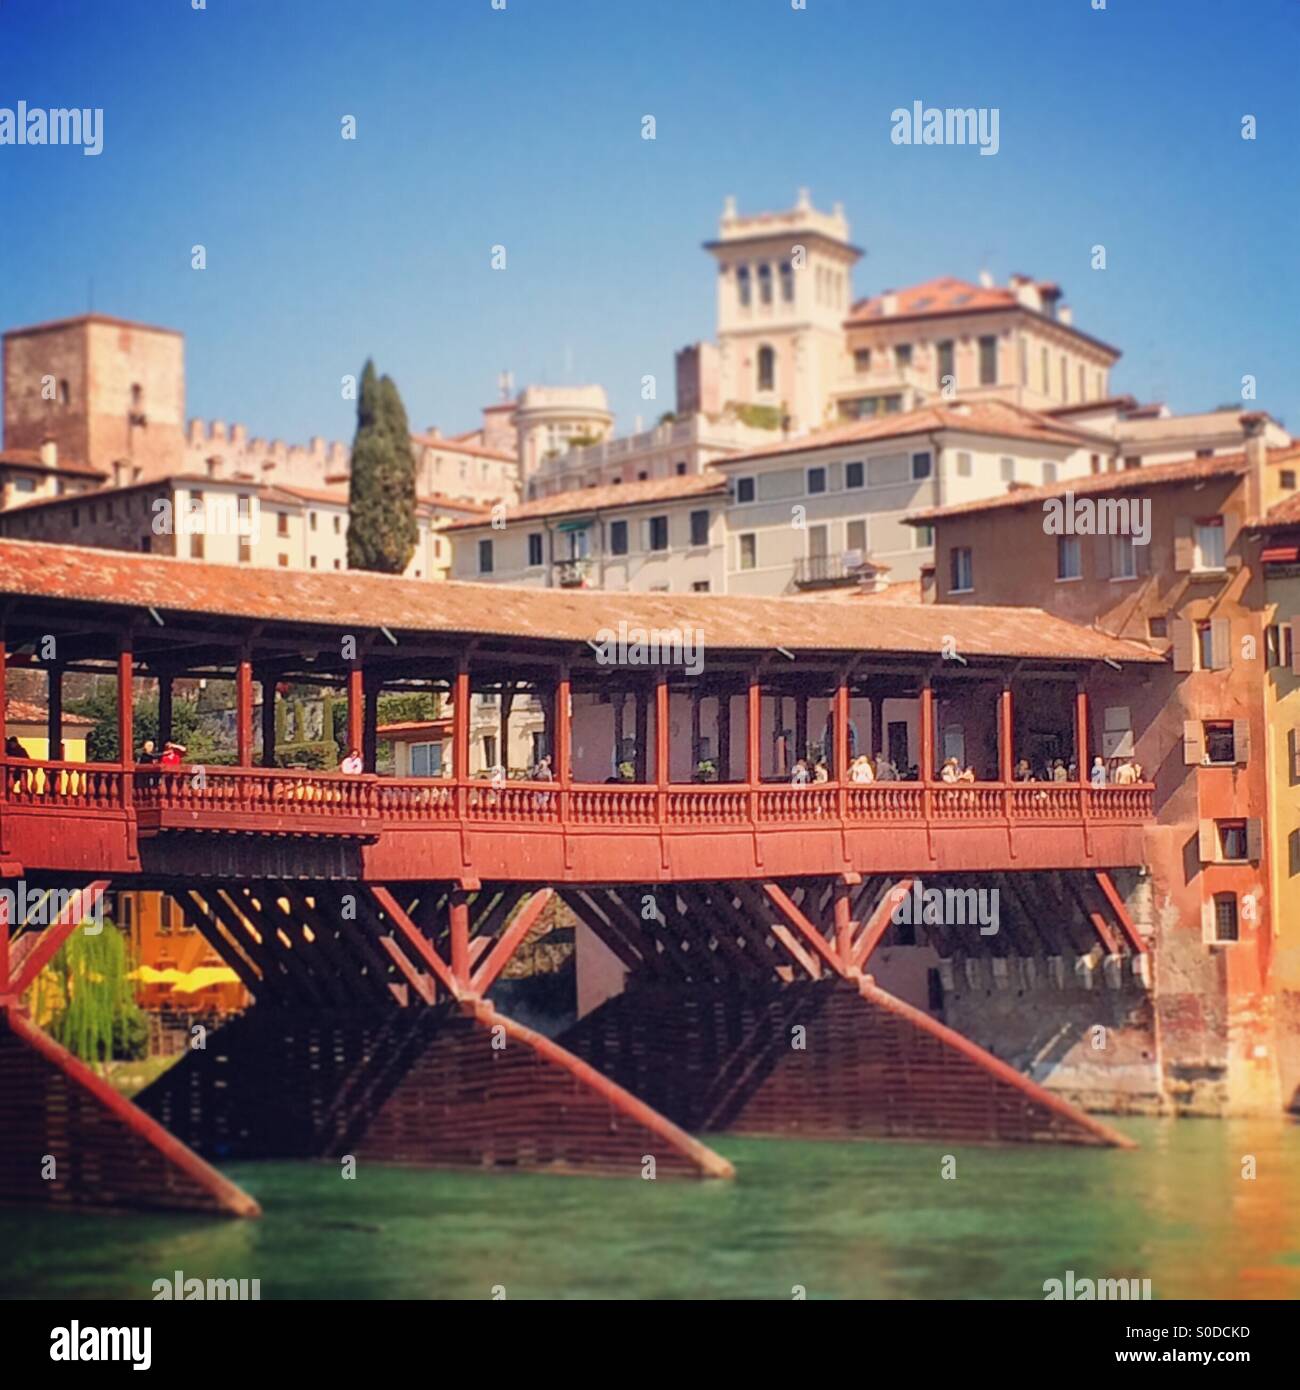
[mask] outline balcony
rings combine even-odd
[[[562,588],[587,588],[592,572],[592,563],[589,557],[557,560],[554,565],[555,583]]]
[[[795,586],[802,590],[809,590],[844,586],[856,583],[861,562],[861,552],[849,552],[837,554],[806,556],[796,560],[794,578]]]

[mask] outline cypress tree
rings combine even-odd
[[[368,360],[363,371],[358,401],[358,423],[352,451],[347,542],[348,568],[402,574],[414,553],[418,537],[416,514],[415,464],[411,449],[407,416],[395,383],[388,376],[378,377],[372,361]]]

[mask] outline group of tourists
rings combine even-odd
[[[186,746],[178,742],[166,740],[161,753],[157,752],[155,742],[147,738],[142,744],[140,752],[136,759],[137,765],[155,765],[163,767],[178,767],[183,764]]]
[[[1109,764],[1100,754],[1094,757],[1089,774],[1090,784],[1094,787],[1103,787],[1107,785],[1131,785],[1142,781],[1142,766],[1133,759],[1111,759]],[[1033,782],[1046,781],[1058,783],[1071,783],[1077,780],[1077,764],[1072,760],[1067,764],[1061,757],[1050,761],[1044,768],[1044,776],[1038,777],[1027,759],[1021,758],[1016,766],[1014,776],[1016,782]]]

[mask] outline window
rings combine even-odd
[[[492,540],[486,538],[480,540],[478,544],[478,573],[483,574],[492,573],[494,568],[494,544]]]
[[[21,477],[15,479],[13,483],[13,490],[17,493],[30,494],[35,492],[35,480],[30,478]]]
[[[1015,481],[1015,459],[1012,457],[1002,456],[999,461],[1000,471],[1000,477],[1003,482],[1009,483]]]
[[[857,519],[846,522],[845,533],[846,550],[860,552],[865,554],[867,547],[867,522],[863,519]]]
[[[204,544],[205,538],[203,534],[191,534],[190,541],[190,557],[194,559],[204,559]]]
[[[1049,369],[1049,350],[1045,346],[1040,349],[1040,371],[1041,389],[1044,394],[1050,394]]]
[[[956,456],[956,470],[957,476],[964,477],[968,477],[972,476],[973,469],[972,464],[972,455],[968,452],[958,452]]]
[[[741,307],[749,307],[751,303],[751,284],[749,268],[743,265],[736,270],[737,282],[738,301]]]
[[[315,532],[317,529],[318,514],[314,511],[309,512],[309,527],[310,531]]]
[[[997,336],[981,336],[978,341],[980,385],[992,385],[997,383]]]
[[[528,533],[528,563],[530,567],[542,566],[543,562],[543,533]]]
[[[1205,671],[1216,669],[1213,635],[1213,624],[1209,621],[1202,621],[1195,624],[1195,631],[1198,665],[1198,669]]]
[[[1090,472],[1095,475],[1101,473],[1100,460],[1100,455],[1095,453],[1090,455]]]
[[[240,537],[238,543],[238,563],[245,564],[251,562],[251,545],[248,538]]]
[[[1115,534],[1110,539],[1110,564],[1111,578],[1117,580],[1131,579],[1137,577],[1136,554],[1132,536]]]
[[[771,266],[763,262],[758,268],[758,276],[759,298],[761,304],[770,305],[773,298]]]
[[[337,515],[333,517],[333,529],[335,535],[340,534],[341,530],[341,518]]]
[[[336,558],[332,561],[333,569],[337,571],[342,569],[342,563],[340,559]]]
[[[637,481],[645,481],[649,479],[649,475],[648,471],[643,470],[638,472],[637,477]],[[594,487],[598,485],[598,479],[593,479],[589,481],[588,486]]]
[[[442,773],[442,761],[443,757],[442,744],[438,742],[413,743],[410,748],[410,775],[414,777],[439,777]]]
[[[932,459],[929,451],[911,454],[911,476],[913,480],[923,480],[930,477],[932,468]]]
[[[287,513],[277,513],[276,532],[277,536],[282,537],[287,537],[289,533],[289,519]]]
[[[780,267],[781,289],[782,300],[787,303],[792,303],[794,299],[794,278],[792,264],[787,261],[782,263]]]
[[[736,503],[752,503],[755,499],[755,479],[751,477],[742,477],[737,479],[736,486]]]
[[[309,557],[309,568],[314,569],[318,568],[318,557],[314,554]]]
[[[710,514],[708,510],[699,510],[690,512],[690,542],[692,546],[707,546],[709,542],[709,530]]]
[[[854,353],[854,363],[855,371],[861,373],[866,373],[870,371],[871,365],[871,349],[857,349]]]
[[[1291,624],[1270,624],[1265,629],[1266,647],[1266,663],[1269,668],[1282,667],[1291,668],[1293,664],[1293,630]]]
[[[497,767],[497,738],[493,735],[483,735],[482,740],[483,766],[490,769]]]
[[[950,340],[945,340],[937,343],[937,360],[936,385],[941,388],[945,385],[945,378],[951,378],[955,387],[954,343]]]
[[[648,549],[652,551],[666,551],[668,547],[668,516],[658,516],[649,518],[649,538]]]
[[[1283,469],[1279,473],[1279,479],[1280,487],[1286,490],[1295,490],[1296,486],[1296,471]]]
[[[1200,571],[1211,571],[1222,570],[1225,565],[1225,551],[1223,517],[1218,516],[1194,522],[1193,533],[1195,550],[1194,569]]]
[[[140,551],[144,553],[149,553],[152,549],[152,537],[147,535],[141,538],[139,546]],[[243,561],[247,558],[245,553],[247,542],[240,541],[240,560]]]
[[[758,349],[757,364],[757,390],[762,391],[771,391],[775,389],[775,354],[773,348],[768,345],[763,345]]]
[[[912,346],[909,342],[895,345],[894,352],[895,366],[899,369],[910,368],[912,361]]]
[[[70,402],[70,389],[69,382],[65,379],[61,379],[59,383],[58,392],[59,403],[67,406]]]
[[[1065,355],[1061,355],[1060,362],[1061,395],[1064,402],[1069,403],[1068,361]]]
[[[933,527],[929,525],[920,525],[912,528],[913,532],[913,549],[920,549],[931,548],[934,543],[934,534]]]
[[[740,570],[752,570],[756,568],[756,533],[743,533],[738,536],[738,566]]]
[[[1235,894],[1223,893],[1214,895],[1211,906],[1212,942],[1235,942],[1239,940],[1237,900]]]
[[[1245,820],[1217,821],[1216,826],[1219,839],[1220,859],[1226,862],[1245,861],[1247,856],[1247,840]]]
[[[950,592],[968,592],[973,590],[973,571],[971,550],[967,547],[957,547],[950,550]]]
[[[1159,617],[1149,617],[1148,624],[1148,637],[1162,639],[1167,637],[1168,631],[1167,619],[1162,616]]]
[[[609,537],[611,555],[626,555],[628,551],[628,522],[624,520],[615,520],[610,525]]]
[[[826,492],[826,470],[824,466],[811,467],[807,470],[806,479],[807,493],[812,494],[820,494]]]
[[[1078,398],[1081,403],[1086,397],[1086,384],[1085,367],[1081,364],[1078,368]]]
[[[685,476],[687,472],[687,463],[684,461],[678,461],[675,466],[675,474],[678,476]]]
[[[1056,463],[1052,461],[1044,461],[1042,464],[1042,480],[1044,485],[1050,485],[1056,483],[1058,478],[1058,467]]]
[[[711,589],[710,581],[705,580],[701,581],[694,581],[691,586],[692,592],[703,593],[708,593]]]
[[[285,553],[279,553],[277,559],[278,567],[284,568],[289,567],[289,556]]]
[[[1203,739],[1204,759],[1211,764],[1235,764],[1237,760],[1236,740],[1234,736],[1234,722],[1230,720],[1221,721],[1205,721],[1203,727]]]
[[[1082,577],[1080,544],[1077,536],[1057,536],[1057,581],[1077,580]]]
[[[846,489],[857,489],[864,487],[865,475],[864,465],[862,461],[851,461],[845,464],[844,485]]]
[[[1124,456],[1123,461],[1123,466],[1125,470],[1132,470],[1140,468],[1141,464],[1141,460],[1140,456]]]

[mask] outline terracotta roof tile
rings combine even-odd
[[[447,436],[422,434],[412,434],[411,438],[416,443],[424,447],[511,463],[517,462],[514,455],[489,449],[477,444]]]
[[[92,312],[84,314],[20,327],[6,331],[3,335],[6,339],[84,324],[91,324],[160,333],[178,337],[184,336],[180,330],[172,329]]]
[[[577,515],[600,510],[617,509],[726,493],[727,480],[713,471],[696,474],[571,490],[506,507],[507,522],[533,520],[556,516]],[[485,525],[483,521],[456,522],[444,529],[451,531]]]
[[[1038,609],[874,603],[836,611],[834,622],[816,623],[817,607],[795,599],[567,590],[416,580],[357,572],[317,572],[274,568],[213,566],[200,561],[0,539],[0,594],[183,614],[313,626],[344,631],[385,626],[393,633],[416,632],[583,644],[620,626],[701,632],[705,645],[724,650],[936,654],[951,635],[964,655],[1158,663],[1164,659],[1144,646],[1077,625]]]
[[[67,474],[91,477],[107,477],[107,472],[83,463],[71,462],[58,462],[52,466],[44,465],[39,450],[11,449],[0,451],[0,464],[38,469],[54,474]]]
[[[27,723],[45,725],[48,717],[48,707],[9,696],[6,700],[6,720],[11,723]],[[90,718],[75,714],[65,710],[62,715],[63,727],[93,727],[96,721]]]
[[[1109,441],[1108,437],[1052,420],[1038,413],[999,400],[945,405],[930,405],[908,412],[879,416],[817,431],[746,453],[730,455],[715,461],[715,467],[730,469],[748,461],[853,444],[874,442],[947,430],[1073,446]]]

